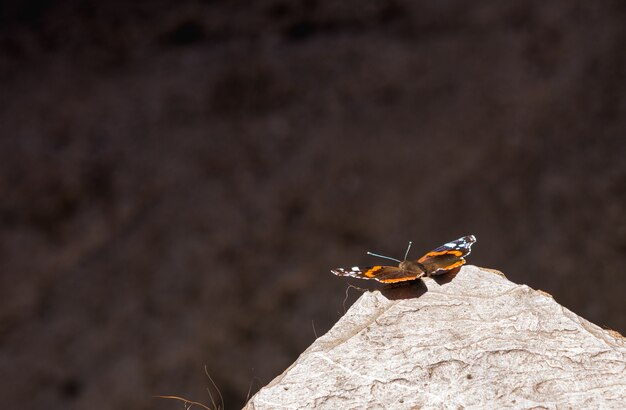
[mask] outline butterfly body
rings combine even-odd
[[[413,261],[408,260],[400,261],[398,267],[379,265],[361,268],[357,266],[350,268],[337,268],[330,271],[337,276],[348,276],[363,279],[372,279],[384,283],[393,283],[418,279],[424,276],[432,276],[444,274],[467,263],[464,257],[470,254],[472,244],[476,242],[475,235],[469,235],[447,243],[427,253],[417,260]]]

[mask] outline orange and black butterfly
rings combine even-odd
[[[400,266],[382,266],[380,265],[361,268],[357,266],[347,269],[341,268],[331,269],[332,273],[339,276],[348,276],[363,279],[373,279],[383,283],[393,283],[418,279],[424,276],[434,276],[444,274],[467,263],[464,257],[470,254],[472,244],[476,242],[476,237],[472,234],[447,243],[427,253],[416,261],[410,261],[406,260],[411,246],[410,242],[403,261],[369,252],[367,253],[370,255],[392,260],[398,262]]]

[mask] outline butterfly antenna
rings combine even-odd
[[[377,257],[391,260],[395,261],[399,263],[403,262],[397,259],[386,256],[381,255],[369,252],[367,252],[367,254],[373,256]]]
[[[408,256],[408,254],[412,244],[412,241],[409,241],[408,247],[405,254],[404,260],[406,261]]]

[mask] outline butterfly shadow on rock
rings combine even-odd
[[[387,285],[380,290],[381,294],[385,297],[390,300],[415,299],[420,297],[429,290],[423,280],[418,279],[400,283],[398,284]],[[451,282],[456,276],[460,270],[460,267],[452,270],[441,275],[437,275],[432,277],[435,282],[441,286]]]
[[[457,275],[460,271],[461,267],[458,267],[445,273],[441,275],[432,276],[431,278],[438,284],[441,286],[446,284],[452,281]]]
[[[428,289],[422,280],[417,279],[398,284],[386,285],[380,291],[383,296],[390,300],[415,299],[421,297]]]

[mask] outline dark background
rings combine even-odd
[[[243,406],[250,385],[252,393],[283,371],[315,338],[328,330],[342,314],[347,280],[331,275],[330,267],[373,263],[366,250],[402,257],[407,241],[414,240],[413,257],[460,236],[473,233],[479,238],[469,263],[501,270],[513,281],[547,291],[568,308],[599,325],[625,332],[626,192],[626,52],[626,2],[532,1],[244,1],[112,2],[35,0],[0,3],[0,395],[4,409],[175,409],[181,404],[151,398],[156,394],[174,394],[209,403],[204,364],[219,387],[229,409]]]

